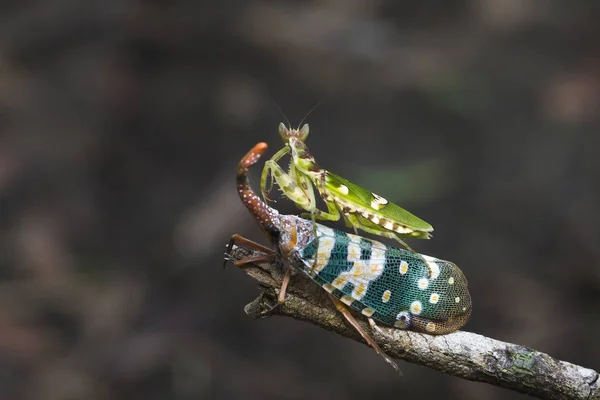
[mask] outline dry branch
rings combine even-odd
[[[380,326],[388,336],[371,331],[375,340],[392,357],[423,365],[464,379],[488,383],[543,399],[600,399],[600,384],[599,375],[596,371],[556,359],[546,354],[524,346],[503,342],[472,333],[460,331],[448,335],[434,336]],[[295,273],[289,286],[284,304],[272,311],[269,315],[282,315],[300,319],[360,342],[364,342],[352,327],[346,324],[322,289],[308,278]],[[246,314],[259,319],[276,303],[282,277],[281,268],[273,263],[246,264],[242,269],[261,284],[261,295],[245,307]],[[246,249],[235,247],[231,254],[231,259],[241,259],[253,254]],[[365,323],[365,329],[370,330]]]

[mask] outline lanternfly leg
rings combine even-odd
[[[259,251],[266,254],[260,254],[247,257],[243,259],[239,260],[232,261],[233,264],[238,267],[245,264],[258,262],[271,261],[275,259],[276,254],[273,250],[253,241],[242,236],[238,234],[233,234],[226,251],[226,256],[224,260],[223,266],[225,266],[226,262],[231,260],[229,256],[234,244],[240,244],[247,248]]]
[[[286,269],[283,279],[281,287],[279,293],[277,302],[267,310],[261,312],[260,317],[265,318],[269,316],[274,310],[285,302],[285,298],[287,287],[290,281],[291,275],[291,269]]]
[[[381,335],[387,338],[392,338],[392,336],[383,331],[376,323],[372,318],[368,318],[369,326],[370,324],[371,329],[375,331]]]
[[[278,298],[278,305],[283,304],[285,300],[286,290],[291,278],[291,269],[287,268],[285,274],[283,278],[282,284]]]
[[[232,249],[234,244],[241,245],[248,248],[265,253],[266,254],[260,254],[254,255],[238,260],[232,261],[234,265],[239,267],[246,264],[260,262],[270,262],[274,261],[276,257],[276,252],[262,245],[244,237],[238,234],[234,234],[231,238],[229,245],[228,244],[226,255],[229,255]],[[291,269],[286,268],[278,298],[277,304],[276,304],[269,310],[263,314],[270,314],[274,309],[285,301],[285,296],[291,277]],[[230,259],[226,256],[223,266]]]
[[[369,345],[374,349],[376,353],[380,355],[385,361],[393,367],[400,376],[402,376],[402,372],[397,365],[379,346],[374,340],[359,324],[346,306],[339,300],[332,295],[330,293],[329,296],[332,300],[336,308],[345,318],[358,332],[367,343]]]

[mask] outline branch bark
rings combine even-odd
[[[359,316],[360,321],[386,353],[392,357],[429,367],[464,379],[488,383],[543,399],[600,399],[600,381],[598,372],[554,358],[546,354],[524,346],[500,341],[469,332],[459,331],[448,335],[434,336],[380,326],[386,335],[382,335],[369,329]],[[324,291],[310,279],[300,274],[294,274],[288,288],[284,304],[269,312],[276,303],[283,275],[280,267],[273,263],[245,264],[241,269],[260,283],[261,295],[245,307],[245,312],[253,318],[263,318],[265,314],[286,316],[306,321],[351,339],[364,343],[359,334],[341,317]],[[233,261],[260,254],[236,246],[229,255]]]

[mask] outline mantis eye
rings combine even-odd
[[[310,125],[306,124],[302,126],[302,127],[298,132],[298,137],[301,141],[305,141],[309,133],[309,126]]]
[[[280,123],[278,128],[279,132],[280,135],[284,142],[287,142],[289,137],[291,136],[290,134],[290,130],[282,123]]]

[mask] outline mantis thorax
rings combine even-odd
[[[288,146],[290,147],[292,160],[296,168],[304,174],[311,176],[320,175],[322,170],[314,158],[310,153],[309,150],[303,141],[295,137],[289,138]]]

